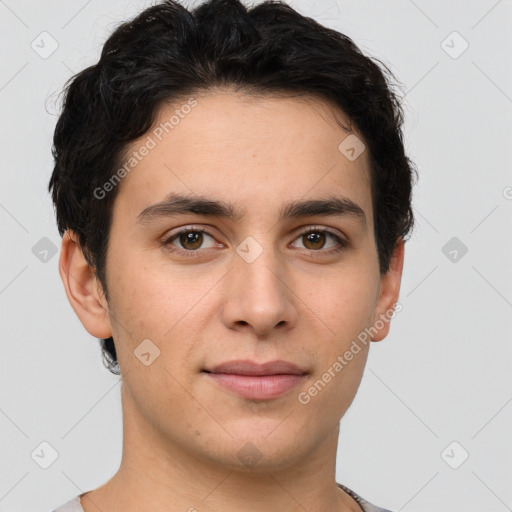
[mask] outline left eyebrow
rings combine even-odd
[[[193,196],[171,193],[160,202],[147,207],[137,215],[137,222],[146,223],[156,218],[167,217],[183,214],[195,214],[213,217],[224,218],[236,221],[241,220],[245,215],[246,211],[238,211],[233,204],[204,196],[192,195]],[[324,199],[318,199],[302,201],[292,201],[283,205],[280,211],[279,220],[293,219],[314,216],[343,216],[354,217],[360,221],[366,230],[367,224],[367,219],[363,209],[350,199],[338,196],[334,196]]]
[[[291,218],[299,218],[311,216],[343,216],[353,217],[359,220],[366,230],[367,225],[367,221],[364,209],[348,198],[335,196],[324,199],[319,199],[303,201],[293,201],[284,205],[281,211],[280,220]]]

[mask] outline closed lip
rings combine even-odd
[[[305,375],[309,372],[303,370],[293,363],[283,360],[277,360],[261,363],[249,360],[232,360],[220,364],[208,369],[202,370],[208,373],[216,373],[240,375],[255,376],[288,375]]]

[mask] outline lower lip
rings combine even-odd
[[[266,400],[276,398],[286,393],[298,385],[304,379],[304,375],[294,375],[288,374],[264,376],[253,376],[233,374],[215,373],[206,373],[207,376],[212,379],[225,388],[247,399],[260,400]]]

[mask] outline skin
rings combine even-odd
[[[85,512],[184,511],[361,511],[359,505],[335,483],[335,466],[340,421],[357,393],[368,354],[370,342],[307,404],[300,404],[297,395],[310,388],[364,330],[372,325],[398,301],[404,254],[404,242],[398,239],[388,272],[380,276],[374,231],[367,150],[351,162],[337,148],[348,134],[333,120],[333,107],[319,99],[269,96],[256,99],[219,89],[194,96],[199,104],[122,180],[115,203],[106,264],[108,303],[71,230],[63,237],[59,268],[69,301],[87,331],[96,338],[114,337],[122,376],[123,454],[119,470],[106,484],[80,497]],[[275,400],[247,400],[216,385],[200,370],[232,359],[249,359],[261,362],[277,359],[289,360],[309,372],[301,385]],[[143,225],[137,222],[137,215],[148,206],[162,200],[170,192],[204,195],[231,203],[246,215],[236,220],[192,214],[157,219]],[[279,221],[278,210],[286,201],[324,198],[333,194],[349,198],[365,211],[367,227],[355,216],[317,216]],[[181,245],[178,238],[166,246],[163,241],[181,228],[191,225],[209,230],[202,243]],[[332,230],[349,242],[339,253],[328,252],[338,244],[329,235],[313,244],[299,231],[309,226]],[[249,235],[261,245],[262,254],[250,264],[237,254],[236,247]],[[133,354],[143,339],[150,339],[161,353],[148,367]],[[260,456],[255,464],[249,467],[236,453],[250,441]],[[178,105],[161,107],[156,123],[168,120]],[[389,330],[389,321],[371,337],[374,343],[385,338]],[[136,151],[146,139],[147,134],[128,148]],[[171,249],[187,251],[193,256],[185,258]],[[336,115],[348,125],[348,121],[339,110]]]

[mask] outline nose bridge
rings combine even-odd
[[[293,323],[296,318],[296,314],[291,292],[284,276],[284,265],[280,264],[280,258],[270,237],[261,237],[257,241],[255,237],[250,236],[243,240],[236,249],[236,255],[233,268],[228,275],[228,291],[224,307],[225,321],[229,324],[250,324],[259,335],[282,323]]]
[[[234,270],[240,277],[242,283],[255,292],[266,294],[268,293],[272,294],[279,293],[282,286],[284,286],[279,276],[280,270],[282,274],[282,267],[279,262],[279,256],[275,251],[274,245],[270,236],[264,237],[260,235],[259,240],[251,236],[249,236],[240,243],[236,249],[237,257]]]

